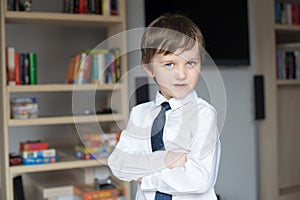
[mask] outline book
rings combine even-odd
[[[66,75],[66,83],[68,84],[72,84],[73,82],[73,78],[74,62],[74,57],[72,57],[69,61],[68,65],[68,69]]]
[[[99,72],[98,67],[99,69],[98,62],[98,56],[96,55],[91,55],[92,59],[92,66],[91,79],[91,83],[97,83],[95,84],[99,83]]]
[[[111,8],[111,15],[118,15],[118,0],[111,0],[111,6],[110,4]]]
[[[21,142],[20,145],[20,150],[23,151],[41,150],[45,150],[48,149],[48,143],[44,142],[32,142],[28,141],[30,142]]]
[[[21,84],[21,80],[20,67],[20,53],[16,52],[15,53],[15,83],[16,85],[20,85]]]
[[[111,13],[111,9],[110,0],[102,0],[102,14],[106,16],[109,16]]]
[[[91,55],[87,53],[87,54],[84,61],[83,60],[84,64],[84,68],[83,83],[90,83],[92,68],[92,57]]]
[[[79,54],[75,54],[73,60],[74,58],[74,67],[73,72],[72,83],[76,83],[75,82],[77,78],[77,75],[79,71],[81,59],[81,55]]]
[[[29,55],[28,53],[24,53],[24,70],[25,84],[28,85],[30,84],[30,80],[29,75],[30,77],[29,72]]]
[[[15,78],[15,51],[16,53],[15,47],[7,47],[6,49],[6,53],[7,63],[6,61],[7,68],[6,66],[7,70],[7,75],[8,73],[7,79],[8,77],[7,81],[8,85],[16,85]]]
[[[29,80],[30,78],[29,82],[32,86],[33,85],[37,84],[37,57],[36,53],[28,53],[29,59]]]
[[[80,65],[78,70],[77,77],[75,83],[78,84],[83,84],[84,82],[84,76],[86,65],[85,67],[86,63],[85,60],[87,56],[87,53],[84,52],[80,54]]]
[[[39,158],[28,158],[22,159],[23,165],[30,165],[43,164],[47,164],[56,163],[57,161],[57,156],[51,156],[53,157]]]
[[[24,85],[26,81],[25,80],[26,73],[25,70],[25,54],[23,53],[19,53],[20,67],[20,84],[23,85]]]
[[[115,82],[118,82],[121,78],[121,72],[122,74],[121,69],[121,53],[119,48],[115,48],[110,50],[113,52],[115,61],[114,60],[115,64]]]
[[[46,150],[41,150],[25,151],[21,151],[20,154],[22,157],[23,158],[46,158],[56,156],[56,150],[54,149],[44,149]]]

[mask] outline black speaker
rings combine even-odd
[[[25,200],[24,190],[23,187],[22,176],[18,175],[20,176],[15,176],[17,177],[13,178],[13,188],[14,196],[14,200]]]
[[[148,78],[146,77],[138,77],[135,79],[136,91],[136,105],[149,101],[149,91]]]
[[[264,91],[264,79],[263,75],[256,75],[254,76],[254,80],[255,104],[255,119],[263,119],[265,118],[265,114]]]

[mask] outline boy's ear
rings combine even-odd
[[[142,66],[145,71],[149,77],[153,78],[154,76],[152,68],[149,64],[144,64],[142,61]]]

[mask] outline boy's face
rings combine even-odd
[[[200,58],[199,47],[195,45],[191,50],[186,50],[179,54],[176,52],[173,54],[164,55],[162,54],[156,54],[153,58],[151,64],[146,66],[144,64],[143,66],[147,74],[151,77],[155,78],[158,85],[159,85],[161,93],[164,97],[168,99],[172,98],[181,99],[187,96],[196,86],[198,82],[200,75],[200,69],[201,65]]]

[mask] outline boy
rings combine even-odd
[[[217,200],[214,188],[217,176],[220,153],[220,145],[216,111],[209,103],[198,97],[194,90],[200,77],[200,70],[204,55],[204,42],[201,32],[193,22],[185,16],[165,14],[153,21],[146,30],[142,38],[141,48],[142,54],[142,65],[146,73],[155,80],[159,87],[155,100],[135,106],[131,112],[127,128],[122,133],[118,144],[108,160],[108,164],[113,174],[118,178],[125,181],[134,181],[139,183],[135,200],[157,200],[161,199],[186,200]]]

